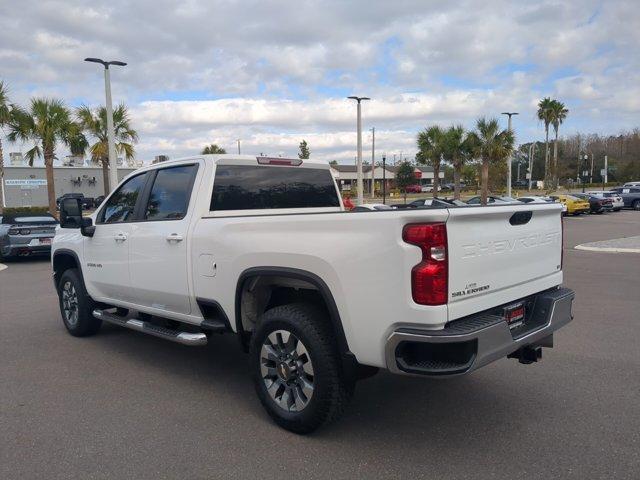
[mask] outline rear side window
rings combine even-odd
[[[212,198],[210,207],[211,211],[238,210],[328,207],[339,207],[340,205],[333,178],[329,169],[321,169],[289,167],[227,165],[217,165]]]
[[[182,219],[186,214],[193,183],[197,169],[197,165],[182,166],[162,169],[158,170],[149,198],[145,213],[145,220],[165,220]]]

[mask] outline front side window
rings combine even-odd
[[[145,184],[148,174],[147,172],[136,176],[130,179],[119,188],[108,200],[101,214],[101,223],[119,223],[129,221],[132,219],[136,202]]]
[[[176,167],[160,169],[157,173],[150,195],[145,214],[145,220],[165,220],[182,219],[186,215],[193,182],[197,169],[197,165],[186,165]]]
[[[210,209],[214,211],[233,210],[270,209],[326,207],[339,207],[340,205],[333,178],[329,169],[236,165],[217,165]]]

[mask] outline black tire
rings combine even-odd
[[[72,336],[81,337],[90,336],[96,334],[101,327],[102,321],[93,317],[92,313],[95,303],[87,293],[82,279],[77,269],[67,269],[61,276],[58,286],[59,306],[64,325]]]
[[[640,200],[634,200],[632,204],[632,208],[635,210],[640,210]]]
[[[302,434],[309,433],[326,424],[339,418],[348,404],[353,393],[354,380],[347,380],[343,371],[338,346],[330,322],[320,310],[308,304],[298,303],[272,308],[263,314],[258,325],[251,338],[250,357],[252,373],[257,394],[262,404],[268,413],[279,426],[295,433]],[[291,411],[292,406],[287,410],[272,397],[267,388],[268,377],[263,375],[261,365],[268,365],[261,360],[262,347],[269,343],[268,337],[278,331],[286,331],[291,333],[303,346],[307,351],[313,374],[310,378],[313,385],[312,394],[305,400],[309,402],[298,411]],[[278,391],[285,389],[285,383],[280,377]],[[272,369],[280,374],[281,370],[276,360]],[[272,387],[272,391],[277,395],[276,389]],[[282,392],[280,399],[284,401]]]

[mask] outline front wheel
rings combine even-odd
[[[635,210],[640,210],[640,200],[635,200],[632,204],[632,208]]]
[[[330,324],[321,311],[308,304],[291,304],[272,308],[264,314],[252,336],[250,353],[251,365],[256,391],[263,406],[278,425],[295,433],[310,433],[322,425],[338,418],[346,407],[353,391],[353,383],[347,380],[342,369],[338,347]]]
[[[94,303],[90,296],[87,293],[82,279],[77,269],[67,269],[61,276],[58,286],[59,305],[64,325],[72,336],[82,337],[97,334],[101,326],[101,320],[95,318],[92,314]]]

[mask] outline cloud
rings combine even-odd
[[[380,150],[411,152],[416,132],[428,123],[463,123],[470,128],[478,115],[496,115],[505,109],[521,111],[515,127],[521,141],[541,134],[535,115],[536,102],[543,96],[559,96],[571,111],[562,131],[568,133],[578,128],[607,133],[637,126],[639,117],[640,15],[632,0],[558,2],[547,0],[537,2],[501,0],[446,2],[431,0],[397,0],[393,2],[346,1],[305,1],[297,2],[253,0],[109,0],[26,0],[0,17],[0,75],[10,86],[13,101],[25,104],[31,96],[57,96],[71,106],[100,104],[103,100],[102,72],[94,65],[83,63],[83,57],[94,56],[127,61],[128,67],[112,69],[114,99],[129,104],[141,141],[138,150],[141,159],[169,151],[173,157],[193,153],[204,143],[218,141],[231,149],[239,137],[249,150],[295,154],[300,137],[307,138],[314,154],[351,162],[354,146],[354,106],[343,98],[352,93],[368,95],[375,99],[363,107],[366,128],[377,126]]]

